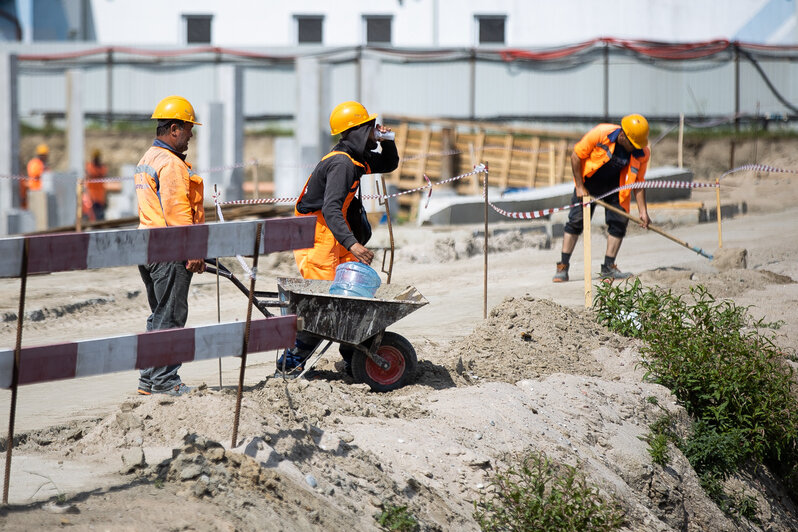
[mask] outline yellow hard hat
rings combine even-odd
[[[49,148],[47,144],[43,143],[40,144],[36,146],[36,154],[39,155],[48,155],[49,153]]]
[[[354,101],[347,101],[335,106],[329,118],[331,134],[335,135],[354,127],[376,119],[378,115],[376,114],[369,115],[367,111],[363,105]]]
[[[101,157],[101,150],[96,148],[92,151],[91,156],[92,159],[97,159]]]
[[[631,114],[622,118],[621,125],[622,129],[632,145],[636,148],[640,149],[648,145],[649,125],[646,119],[641,114]]]
[[[196,121],[194,109],[190,102],[184,98],[179,96],[173,95],[162,99],[157,105],[151,117],[152,119],[173,120],[179,120],[192,123],[196,125],[203,125]]]

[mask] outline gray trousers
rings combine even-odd
[[[163,262],[139,266],[139,271],[145,286],[149,305],[152,313],[147,320],[146,330],[150,331],[184,327],[187,320],[188,310],[188,291],[193,274],[186,269],[184,262]],[[140,373],[139,387],[146,390],[164,391],[182,383],[178,373],[181,364],[142,369]]]

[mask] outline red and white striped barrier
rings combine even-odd
[[[85,377],[115,372],[242,355],[245,322],[230,323],[189,328],[154,331],[140,334],[42,346],[26,347],[21,348],[18,385],[24,385],[59,380]],[[287,315],[251,321],[247,350],[248,354],[272,350],[294,345],[296,333],[296,315]],[[0,350],[0,388],[11,388],[14,357],[14,350]]]
[[[183,260],[188,257],[199,258],[230,257],[242,252],[251,254],[255,239],[256,225],[263,224],[260,254],[314,246],[315,220],[302,217],[251,221],[168,227],[164,228],[121,230],[31,236],[0,239],[0,278],[21,276],[23,245],[28,241],[28,273],[33,274],[142,264]]]

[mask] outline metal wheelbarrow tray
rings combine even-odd
[[[312,334],[353,348],[352,367],[353,378],[357,382],[366,382],[374,391],[388,391],[401,387],[411,379],[417,366],[416,353],[409,341],[400,335],[384,329],[429,302],[413,286],[385,285],[378,288],[374,298],[367,298],[329,294],[332,281],[312,280],[297,278],[278,278],[278,295],[285,312],[295,314],[302,319],[303,330]]]

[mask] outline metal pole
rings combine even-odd
[[[718,239],[718,247],[722,249],[722,239],[721,216],[721,206],[720,195],[719,178],[716,178],[716,199],[717,211],[716,209],[717,217]]]
[[[386,285],[391,283],[392,271],[394,259],[395,244],[393,235],[391,215],[388,196],[384,176],[382,173],[380,177],[382,185],[382,192],[386,197],[384,200],[389,235],[390,247],[390,259],[387,273],[384,269],[384,259],[383,262],[383,270],[387,275]]]
[[[106,65],[107,70],[106,75],[106,88],[107,92],[106,99],[106,123],[108,128],[110,128],[112,124],[113,106],[113,52],[110,47],[107,52]]]
[[[257,160],[253,160],[253,188],[254,190],[253,195],[254,199],[259,199],[259,191],[258,168],[258,164]]]
[[[740,56],[738,47],[736,43],[734,43],[734,88],[735,110],[734,122],[735,128],[735,134],[739,133],[740,95]],[[729,168],[732,169],[735,165],[735,156],[736,140],[733,136],[730,147],[730,159]]]
[[[216,283],[217,323],[221,323],[220,312],[220,297],[219,264],[218,257],[215,258],[216,274]],[[219,390],[223,390],[222,377],[222,360],[220,356],[218,360],[219,378]],[[218,205],[215,205],[214,212],[214,221],[218,222],[219,218],[218,213]],[[214,197],[217,193],[217,185],[214,183]]]
[[[29,247],[29,242],[27,238],[24,241],[20,275],[21,279],[17,326],[17,331],[14,355],[14,363],[12,371],[11,392],[11,398],[9,416],[9,427],[8,431],[3,492],[3,504],[7,506],[10,481],[11,464],[14,435],[15,414],[17,398],[23,325],[27,279]]]
[[[604,117],[605,121],[609,121],[609,43],[605,43],[603,54],[604,58],[604,88],[603,92],[604,100],[603,104],[604,106]]]
[[[236,447],[236,442],[238,430],[242,397],[243,391],[248,345],[251,323],[251,319],[259,254],[260,250],[261,234],[262,223],[256,226],[256,232],[252,271],[250,284],[244,337],[242,349],[238,388],[234,418],[233,433],[231,447]]]
[[[484,237],[483,248],[484,260],[483,291],[483,319],[487,319],[487,299],[488,277],[488,206],[489,208],[488,199],[488,163],[485,161],[485,170],[483,174],[484,190]]]
[[[472,48],[469,60],[470,77],[469,84],[469,120],[475,120],[476,94],[476,53]]]
[[[591,250],[591,197],[587,195],[582,198],[583,204],[583,237],[584,259],[584,280],[585,302],[585,308],[590,308],[592,301],[592,278],[591,267],[592,263]]]
[[[683,146],[684,124],[684,113],[680,113],[679,125],[678,138],[678,167],[683,169]]]

